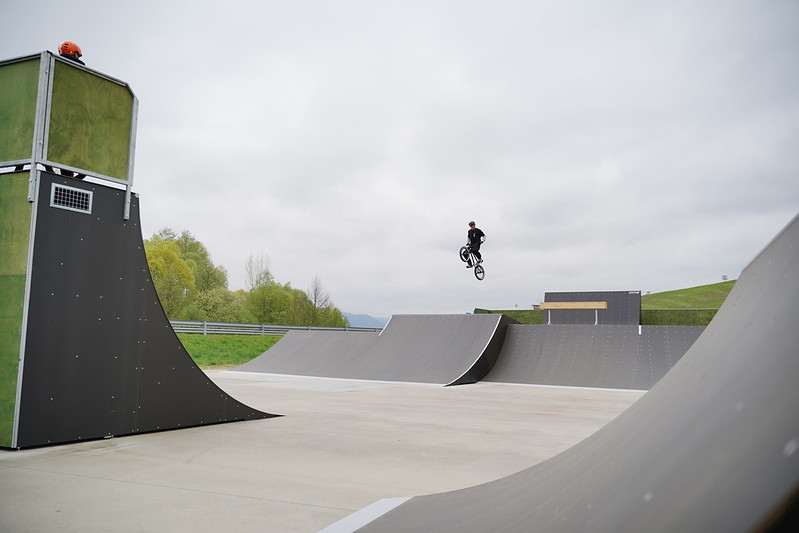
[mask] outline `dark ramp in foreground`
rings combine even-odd
[[[535,325],[513,324],[508,327],[504,344],[496,364],[483,381],[515,383],[648,390],[668,372],[698,338],[705,327],[677,326],[586,325]]]
[[[268,351],[257,358],[234,369],[239,371],[338,378],[429,383],[449,385],[477,381],[486,375],[496,359],[503,341],[505,328],[512,320],[503,315],[394,315],[380,334],[340,331],[293,331]]]
[[[398,500],[381,501],[331,526],[327,531],[444,532],[528,531],[615,533],[620,531],[689,532],[723,531],[728,533],[787,530],[799,484],[799,388],[796,381],[799,374],[799,218],[795,220],[746,268],[714,320],[674,368],[632,407],[586,440],[543,463],[497,481],[462,490]]]

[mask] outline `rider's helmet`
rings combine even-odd
[[[59,47],[59,53],[62,55],[72,56],[78,58],[82,57],[82,52],[79,46],[72,42],[68,41],[64,41]]]
[[[467,224],[470,226],[473,226],[477,224],[473,221],[471,221]]]

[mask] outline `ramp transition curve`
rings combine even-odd
[[[705,327],[679,326],[582,325],[539,325],[513,324],[508,327],[505,340],[495,366],[482,381],[531,384],[648,390],[668,372],[700,335]]]
[[[302,331],[291,332],[267,352],[249,362],[233,370],[237,371],[354,379],[430,383],[449,385],[478,381],[491,369],[499,353],[507,325],[514,321],[505,315],[394,315],[381,333],[321,331],[308,332]]]

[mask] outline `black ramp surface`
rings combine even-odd
[[[648,390],[673,367],[703,331],[705,327],[679,326],[584,325],[534,325],[512,324],[507,329],[505,342],[494,367],[483,380],[494,382]]]
[[[475,366],[484,355],[492,340],[505,322],[500,315],[487,315],[393,315],[381,335],[379,344],[380,370],[370,379],[381,379],[393,381],[411,381],[447,384],[455,382]],[[379,373],[394,377],[379,378]],[[475,381],[483,376],[473,376]]]
[[[499,315],[465,315],[394,315],[379,336],[358,332],[328,332],[324,335],[312,335],[302,332],[280,341],[271,349],[252,361],[233,370],[251,372],[301,375],[338,378],[447,384],[480,380],[490,368],[483,363],[487,359],[496,359],[499,347],[492,340],[502,333],[509,320]]]
[[[224,393],[193,362],[170,326],[151,281],[143,247],[137,198],[132,198],[129,221],[122,220],[124,191],[43,173],[40,186],[33,259],[29,318],[24,363],[17,446],[24,447],[272,416],[248,407]],[[91,215],[49,206],[52,182],[93,193]]]
[[[770,526],[799,487],[799,386],[799,330],[796,326],[799,309],[799,219],[795,221],[746,268],[715,319],[674,368],[633,406],[585,441],[543,463],[497,481],[458,491],[415,497],[367,524],[359,531],[514,532],[615,532],[626,531],[671,532],[745,532],[774,530]]]
[[[378,338],[378,332],[306,330],[291,330],[264,354],[236,368],[235,371],[298,375],[309,376],[344,377],[342,373],[347,373],[349,368],[356,365],[371,353]]]

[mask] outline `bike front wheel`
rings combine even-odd
[[[483,280],[485,276],[485,272],[484,268],[480,265],[479,264],[474,266],[474,271],[475,277],[479,280]]]
[[[462,246],[459,253],[460,258],[463,262],[467,262],[469,259],[469,250],[466,246]]]

